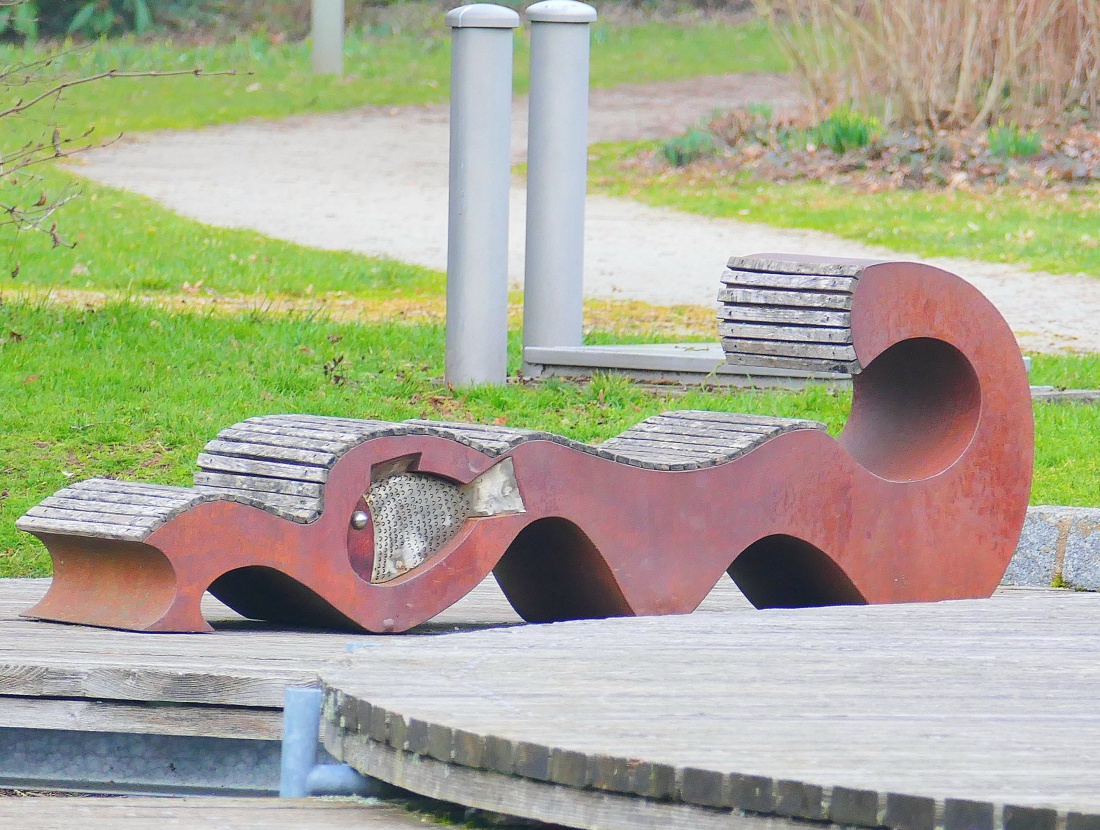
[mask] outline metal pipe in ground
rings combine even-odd
[[[449,11],[445,20],[452,29],[449,208],[448,223],[446,367],[446,383],[457,386],[484,383],[505,383],[507,365],[507,278],[513,42],[513,31],[519,24],[519,15],[511,9],[490,4],[472,4]]]
[[[343,55],[345,24],[344,19],[344,0],[312,0],[311,14],[312,62],[313,73],[318,74],[328,74],[343,75]]]
[[[595,8],[575,0],[545,0],[528,7],[524,13],[531,26],[531,48],[525,274],[524,289],[524,346],[581,346],[583,317],[584,216],[587,169],[587,136],[590,47],[590,24],[598,18]]]

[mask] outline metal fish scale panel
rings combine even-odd
[[[471,514],[466,495],[454,485],[435,477],[410,473],[392,476],[375,483],[365,498],[374,525],[375,553],[372,583],[386,582],[417,567],[440,550],[457,532],[462,523]]]

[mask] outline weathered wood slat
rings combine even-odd
[[[654,416],[631,428],[633,430],[641,428],[660,427],[666,431],[670,431],[686,436],[725,439],[731,434],[762,434],[774,431],[776,427],[768,427],[751,424],[735,424],[716,422],[700,422],[686,419],[670,418],[663,416]]]
[[[853,260],[814,260],[797,258],[778,260],[766,259],[755,257],[732,257],[728,260],[727,267],[732,270],[736,270],[791,274],[852,277],[858,278],[866,267],[874,262]]]
[[[803,326],[773,326],[726,321],[719,323],[718,332],[721,337],[760,340],[773,340],[791,342],[846,344],[852,344],[851,328],[834,328]]]
[[[207,454],[212,454],[243,458],[292,462],[298,464],[322,467],[332,466],[337,456],[328,452],[320,452],[302,449],[215,439],[207,444],[204,449]]]
[[[201,706],[171,706],[118,702],[5,696],[0,696],[0,728],[32,728],[140,734],[177,735],[264,740],[280,740],[283,712],[273,708],[251,708],[209,705]],[[5,801],[0,797],[0,816]]]
[[[167,505],[163,503],[156,505],[139,504],[117,501],[98,501],[62,498],[55,496],[47,498],[36,507],[50,508],[71,513],[88,514],[108,514],[118,516],[147,517],[163,516],[167,510],[180,509],[191,503],[204,500],[194,493],[191,500]]]
[[[807,308],[850,311],[852,303],[852,295],[845,293],[804,292],[741,288],[724,288],[719,291],[718,300],[722,303],[768,306]]]
[[[80,501],[95,504],[139,505],[154,508],[162,508],[187,501],[182,496],[148,495],[142,495],[131,492],[113,492],[95,489],[86,489],[77,484],[58,491],[51,498],[75,502]]]
[[[247,419],[234,427],[269,434],[291,436],[311,440],[343,442],[362,439],[366,431],[355,432],[334,424],[324,428],[314,423],[303,423],[296,420],[290,420],[288,416],[281,418],[274,416],[263,416],[258,418]],[[380,434],[386,433],[385,429],[379,427],[376,431]]]
[[[809,290],[851,292],[858,281],[854,277],[787,274],[768,272],[756,272],[728,269],[721,275],[721,282],[732,287],[744,287],[771,288],[802,291]]]
[[[126,524],[76,521],[64,519],[53,519],[32,517],[24,515],[15,521],[17,529],[29,532],[41,532],[131,541],[141,541],[149,534],[148,530]]]
[[[783,430],[777,430],[766,432],[736,432],[732,431],[720,434],[701,435],[686,433],[682,430],[660,424],[640,424],[623,434],[608,441],[616,441],[622,438],[634,438],[671,441],[689,446],[724,448],[733,446],[742,441],[751,443],[763,440]],[[608,442],[604,442],[601,446],[606,446]]]
[[[239,475],[209,471],[201,471],[194,474],[195,485],[215,489],[238,490],[279,494],[290,496],[319,498],[323,493],[323,485],[319,483],[284,479],[278,479],[247,475]]]
[[[778,368],[797,369],[806,371],[823,373],[850,374],[859,369],[858,363],[841,361],[791,357],[778,357],[759,355],[742,355],[734,353],[727,353],[727,363],[747,367]]]
[[[704,446],[676,441],[663,441],[651,436],[647,438],[632,436],[611,439],[603,445],[603,449],[626,454],[651,451],[685,462],[693,462],[734,456],[744,449],[759,443],[758,437],[747,437],[739,446],[732,444],[726,447]]]
[[[186,499],[190,493],[190,488],[177,486],[155,484],[143,482],[133,482],[110,479],[94,478],[70,486],[70,488],[79,488],[87,490],[98,490],[117,493],[130,493],[154,497],[158,496],[169,499],[176,498]]]
[[[120,511],[111,512],[96,510],[75,510],[43,503],[30,508],[26,513],[27,517],[36,518],[58,519],[121,525],[130,525],[136,527],[149,527],[159,522],[159,517],[163,515],[163,511],[155,511],[151,513],[137,514]]]
[[[323,483],[327,480],[328,470],[324,468],[228,457],[203,453],[197,459],[198,466],[204,470],[262,476],[270,478],[279,478]]]
[[[252,490],[237,490],[226,488],[208,488],[196,487],[217,497],[247,504],[297,522],[310,521],[321,514],[323,505],[320,498],[291,496],[274,493],[259,492]]]
[[[702,421],[717,425],[723,424],[733,426],[756,426],[770,429],[783,428],[823,428],[823,425],[815,421],[804,419],[787,418],[741,413],[733,413],[698,410],[672,410],[661,414],[656,418],[677,420]]]
[[[767,355],[847,361],[854,361],[856,357],[854,347],[850,345],[807,343],[796,343],[781,341],[736,339],[727,337],[723,337],[721,342],[725,351],[745,355]]]
[[[780,308],[768,306],[752,305],[722,304],[717,307],[717,316],[720,321],[731,321],[785,325],[823,327],[850,327],[850,312],[794,308]]]
[[[221,440],[307,450],[318,452],[338,453],[346,451],[350,440],[356,440],[357,436],[348,435],[344,440],[336,440],[298,435],[289,435],[272,428],[247,428],[233,427],[221,431],[217,436]]]

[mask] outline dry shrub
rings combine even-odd
[[[908,126],[977,128],[1003,121],[1036,126],[1059,121],[1068,115],[1081,119],[1095,111],[1100,93],[1100,0],[756,0],[758,9],[769,18],[780,44],[820,108],[828,108],[848,99],[891,122]]]

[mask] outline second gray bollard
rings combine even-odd
[[[587,137],[590,43],[590,24],[598,18],[595,8],[575,0],[545,0],[527,8],[525,14],[531,25],[531,52],[525,274],[524,283],[524,346],[582,346],[585,191],[587,174]]]
[[[328,74],[343,75],[343,56],[345,25],[344,14],[344,0],[312,0],[311,11],[312,65],[314,74]]]
[[[446,380],[448,384],[505,383],[507,367],[508,231],[511,164],[510,149],[513,45],[513,31],[519,24],[519,15],[511,9],[490,4],[472,4],[449,11],[445,20],[452,29],[449,208],[448,219],[446,344]]]

